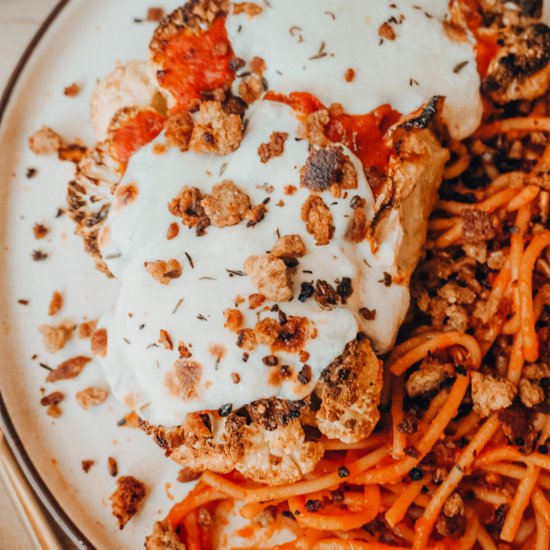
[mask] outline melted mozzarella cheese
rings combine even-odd
[[[386,102],[405,115],[412,112],[433,95],[444,95],[446,99],[443,115],[453,138],[462,140],[476,129],[481,120],[482,106],[479,90],[480,80],[477,70],[472,36],[465,42],[454,41],[445,33],[443,25],[448,6],[446,0],[298,0],[274,0],[263,6],[263,13],[252,18],[245,14],[229,14],[226,25],[235,54],[247,60],[257,55],[265,60],[267,69],[264,75],[271,89],[286,94],[296,91],[306,91],[314,94],[326,105],[336,102],[342,103],[347,112],[358,114],[367,113]],[[390,40],[379,35],[379,29],[387,21],[395,33],[395,40]],[[349,68],[355,72],[352,82],[345,81],[344,74]]]
[[[157,424],[174,425],[180,423],[188,412],[216,409],[229,401],[235,408],[262,398],[299,399],[310,393],[321,373],[343,350],[359,331],[365,331],[379,350],[385,350],[391,343],[408,307],[408,290],[400,285],[384,286],[384,272],[395,274],[396,251],[402,239],[402,230],[397,220],[375,256],[367,242],[357,245],[344,238],[353,212],[349,202],[354,194],[367,199],[365,210],[369,220],[373,215],[373,197],[359,162],[348,149],[359,176],[359,186],[344,199],[334,199],[327,190],[322,195],[333,215],[335,231],[329,246],[318,246],[306,230],[299,211],[310,192],[300,187],[292,197],[284,194],[284,186],[299,182],[299,170],[305,164],[308,154],[308,142],[295,140],[298,122],[287,105],[259,102],[250,109],[247,132],[238,150],[224,157],[171,150],[161,155],[154,153],[154,142],[133,156],[121,185],[133,182],[138,188],[137,200],[122,208],[113,206],[103,233],[103,255],[111,271],[122,283],[116,310],[101,321],[108,330],[108,355],[104,360],[106,375],[117,397],[140,409],[140,415]],[[250,278],[231,274],[242,270],[244,261],[250,256],[265,254],[277,242],[277,234],[301,234],[307,249],[292,278],[295,300],[279,305],[287,315],[305,316],[314,323],[318,335],[305,345],[313,375],[311,384],[303,385],[294,379],[275,384],[270,381],[274,369],[263,365],[262,358],[272,353],[267,346],[260,345],[251,353],[246,363],[242,361],[243,350],[236,345],[237,335],[225,327],[224,310],[235,307],[236,296],[247,297],[257,291]],[[205,236],[197,237],[194,231],[182,226],[177,239],[166,240],[168,225],[178,220],[169,213],[167,204],[185,185],[198,187],[204,195],[222,179],[233,180],[256,205],[269,196],[268,213],[255,227],[246,227],[246,222],[223,228],[209,227]],[[172,394],[165,379],[179,356],[176,343],[183,341],[203,370],[196,397],[182,399]],[[352,278],[353,293],[347,305],[324,311],[312,297],[304,303],[297,300],[302,281],[325,280],[332,284],[344,277]],[[144,268],[144,262],[176,258],[183,267],[183,274],[168,285],[159,284]],[[262,164],[257,153],[258,145],[268,142],[272,131],[288,132],[284,155]],[[259,317],[276,317],[276,313],[249,309],[247,300],[239,307],[245,318],[244,326],[253,328]],[[303,367],[296,354],[278,353],[280,364],[289,365],[297,372]],[[168,350],[158,343],[161,328],[169,333],[176,349]],[[361,307],[377,310],[376,320],[367,321],[358,314]],[[210,352],[214,344],[225,351],[219,362]],[[233,372],[241,377],[238,385],[233,382]],[[274,190],[267,195],[265,184]],[[275,206],[281,199],[285,206]]]

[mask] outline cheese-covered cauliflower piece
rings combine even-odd
[[[116,112],[125,107],[147,107],[151,106],[160,107],[161,98],[155,78],[151,78],[149,66],[146,61],[131,61],[123,65],[119,63],[111,73],[98,83],[92,95],[91,102],[91,115],[93,128],[98,140],[103,140],[107,138],[109,127]]]

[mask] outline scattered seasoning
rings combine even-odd
[[[218,410],[218,414],[222,417],[228,416],[232,411],[233,405],[230,403],[221,406]]]
[[[290,269],[296,268],[299,264],[299,262],[297,258],[284,258],[282,259],[286,266],[287,267]]]
[[[173,350],[173,343],[171,338],[169,334],[166,330],[162,329],[160,329],[159,342],[164,348],[169,350]]]
[[[385,22],[379,27],[378,32],[379,36],[386,39],[391,41],[395,40],[396,36],[395,32],[393,28],[389,23],[390,22]]]
[[[120,253],[115,253],[105,256],[105,260],[110,260],[119,258],[123,255]]]
[[[298,374],[297,378],[300,383],[304,385],[309,384],[307,383],[311,382],[312,376],[312,370],[310,366],[306,364],[302,368]]]
[[[314,60],[322,58],[327,56],[327,54],[325,50],[326,45],[325,41],[322,41],[319,49],[317,54],[308,58],[310,60]]]
[[[305,504],[305,508],[307,512],[314,513],[319,511],[321,507],[321,502],[322,501],[318,500],[308,499]]]
[[[88,473],[91,468],[95,463],[95,461],[93,460],[82,460],[81,462],[82,470],[85,472],[83,473]]]
[[[54,291],[49,305],[48,314],[49,316],[53,316],[57,314],[61,309],[63,305],[63,300],[62,296],[59,291]]]
[[[467,373],[467,371],[464,365],[460,364],[456,364],[458,365],[455,365],[455,372],[460,375],[464,377]]]
[[[128,338],[124,337],[122,339],[126,344],[131,345],[131,341]]]
[[[18,302],[20,304],[26,306],[29,304],[29,300],[25,299],[19,299]]]
[[[336,20],[336,16],[333,12],[329,11],[327,11],[323,12],[327,15],[328,15],[334,20]]]
[[[179,232],[179,226],[176,222],[172,222],[174,223],[171,223],[167,231],[167,235],[166,236],[167,240],[172,240],[178,236]]]
[[[313,282],[302,282],[301,284],[301,288],[300,293],[298,297],[298,300],[303,303],[307,301],[307,299],[313,296],[315,291],[314,289]]]
[[[198,319],[203,321],[207,321],[207,318],[202,314],[198,314],[197,317]]]
[[[346,304],[347,299],[353,292],[352,283],[350,277],[343,277],[341,281],[337,282],[336,292],[341,300],[342,304]]]
[[[47,227],[41,224],[37,223],[35,223],[33,227],[33,231],[35,239],[39,240],[44,238],[48,233],[49,231]]]
[[[388,272],[384,272],[383,275],[384,276],[383,279],[378,281],[380,283],[384,283],[384,284],[386,287],[390,287],[392,284],[392,276]]]
[[[419,84],[419,83],[416,79],[412,78],[410,78],[409,82],[409,86],[411,86],[411,87],[415,85],[418,86]]]
[[[344,78],[346,82],[352,82],[355,78],[355,73],[354,69],[350,68],[349,68],[345,71],[344,76]]]
[[[117,462],[113,457],[109,456],[107,460],[107,466],[109,474],[113,477],[116,477],[118,474],[118,466]]]
[[[185,251],[185,255],[192,269],[194,269],[194,264],[191,256],[186,252]]]
[[[239,374],[235,372],[233,372],[232,374],[231,372],[231,377],[234,384],[239,384],[241,379]]]
[[[34,261],[43,261],[48,258],[48,254],[40,250],[33,250],[32,255],[33,262]]]
[[[148,8],[147,13],[146,20],[149,22],[159,22],[165,15],[164,9],[157,7],[150,7],[152,8]]]
[[[58,208],[56,213],[55,217],[58,218],[62,217],[64,215],[65,211],[63,208]]]
[[[349,469],[345,466],[340,466],[338,470],[338,476],[341,478],[349,477],[350,473]]]
[[[207,276],[202,276],[204,277],[200,277],[199,280],[205,280],[214,281],[218,279],[215,278]]]
[[[413,481],[420,481],[423,477],[423,473],[420,469],[415,467],[410,470],[409,475],[410,479]]]
[[[39,366],[44,369],[50,371],[51,373],[54,369],[46,364],[41,362],[39,362]]]
[[[292,26],[291,28],[290,26],[289,32],[292,37],[297,36],[298,36],[298,41],[299,43],[303,42],[303,36],[300,34],[296,34],[303,30],[302,29],[302,28],[298,26]]]
[[[79,85],[76,83],[74,83],[70,85],[66,87],[65,87],[63,92],[65,96],[72,97],[74,97],[78,95],[81,89]]]
[[[273,355],[269,355],[262,358],[262,360],[263,364],[269,367],[274,367],[278,365],[279,361],[277,357]]]
[[[360,315],[366,320],[374,320],[376,317],[376,309],[372,309],[372,310],[366,307],[364,307],[359,310]]]
[[[37,173],[37,169],[35,168],[27,168],[26,173],[26,177],[29,179],[33,178]]]
[[[254,186],[256,189],[265,191],[267,194],[271,194],[275,190],[274,186],[266,183],[263,184]]]
[[[247,362],[249,358],[249,354],[248,352],[244,352],[242,356],[242,361],[246,363]]]
[[[226,162],[221,165],[219,173],[220,176],[223,176],[224,173],[227,168],[228,164],[228,162]],[[245,63],[244,60],[240,60],[243,64]],[[233,58],[236,59],[238,58]]]
[[[41,398],[40,403],[41,406],[46,406],[57,405],[63,401],[64,399],[64,395],[62,392],[56,391],[50,394],[45,396]]]
[[[181,297],[176,304],[173,310],[172,309],[172,314],[175,314],[183,303],[184,301],[183,297],[182,299]],[[142,325],[141,324],[140,329],[145,326],[146,325]]]
[[[454,74],[459,74],[462,69],[470,62],[466,60],[457,64],[454,68],[453,71]]]
[[[409,446],[404,448],[404,453],[408,456],[413,458],[417,458],[420,456],[420,452],[413,446]]]
[[[244,274],[243,272],[238,270],[234,270],[226,268],[226,272],[228,273],[230,277],[237,276],[244,276]]]

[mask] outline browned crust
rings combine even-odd
[[[382,370],[381,365],[373,351],[367,338],[361,338],[348,344],[343,354],[338,358],[324,371],[316,389],[316,393],[321,401],[321,406],[315,417],[318,429],[330,439],[338,439],[347,443],[353,443],[366,438],[373,430],[379,418],[378,404],[382,387]]]
[[[116,519],[120,530],[122,530],[131,518],[137,513],[139,504],[145,496],[146,492],[145,485],[133,476],[122,476],[117,481],[118,487],[110,497],[112,508],[112,512]]]
[[[155,426],[141,420],[141,426],[171,458],[185,467],[200,471],[209,470],[221,473],[237,470],[250,479],[271,485],[288,483],[298,480],[313,469],[324,453],[324,447],[319,438],[322,432],[329,437],[351,442],[362,440],[370,434],[379,417],[378,406],[382,383],[382,373],[379,363],[367,339],[362,337],[347,346],[344,354],[326,369],[315,390],[317,401],[321,401],[320,409],[313,411],[309,399],[294,401],[275,399],[262,399],[234,412],[223,406],[218,413],[188,415],[185,424],[174,428]]]

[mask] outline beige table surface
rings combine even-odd
[[[39,26],[57,2],[57,0],[0,0],[0,89],[3,89],[14,67],[27,44]],[[0,550],[33,550],[33,545],[22,524],[3,486],[0,484]]]

